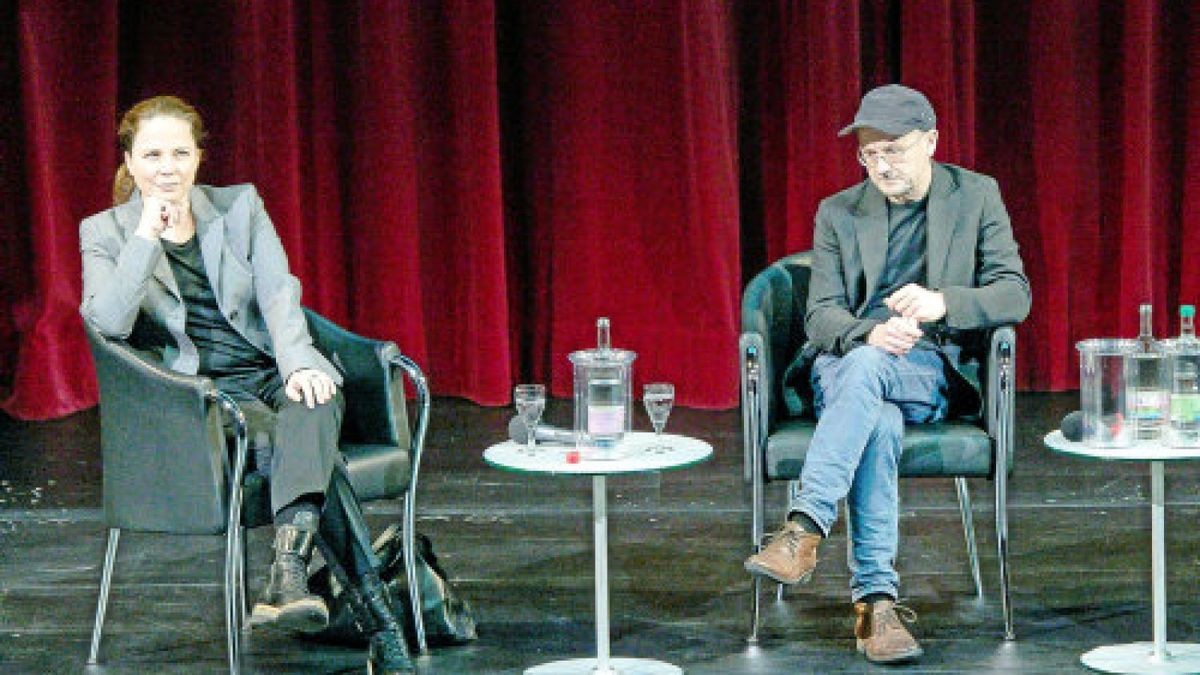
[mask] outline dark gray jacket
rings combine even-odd
[[[927,207],[927,288],[944,293],[947,315],[935,325],[923,324],[922,329],[948,345],[967,346],[971,331],[1018,323],[1030,313],[1031,291],[996,180],[954,165],[934,163]],[[805,321],[806,342],[785,376],[785,383],[802,392],[808,390],[808,367],[817,354],[825,352],[841,355],[863,344],[880,319],[863,318],[882,276],[888,248],[888,213],[886,197],[868,180],[823,200],[816,214],[811,275]],[[962,372],[975,394],[974,400],[960,402],[960,409],[979,409],[977,378]],[[958,368],[957,354],[947,362]]]

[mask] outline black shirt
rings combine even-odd
[[[876,293],[872,298],[865,316],[884,321],[894,315],[883,302],[887,297],[909,283],[927,286],[927,263],[926,242],[927,198],[916,202],[899,204],[888,201],[888,246],[886,260]]]
[[[273,360],[249,342],[231,326],[219,309],[215,295],[206,273],[197,237],[193,237],[180,245],[163,239],[162,243],[186,309],[185,332],[195,345],[199,354],[198,373],[216,378],[274,369]]]

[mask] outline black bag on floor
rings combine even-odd
[[[422,612],[428,646],[461,645],[476,639],[476,625],[470,606],[457,592],[439,563],[428,538],[419,532],[415,536],[415,557],[416,577],[421,589]],[[381,563],[379,577],[388,586],[395,610],[403,612],[402,622],[410,645],[415,648],[416,638],[405,569],[400,524],[392,524],[373,542],[373,548]],[[329,606],[330,624],[324,631],[306,637],[341,644],[366,645],[367,639],[357,627],[351,609],[342,596],[342,587],[322,563],[310,576],[309,582],[312,592],[323,597]]]

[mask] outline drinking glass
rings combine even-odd
[[[673,405],[675,395],[673,384],[660,382],[644,384],[643,399],[644,405],[655,431],[655,444],[651,447],[658,452],[665,452],[668,448],[661,441],[661,436]]]
[[[535,448],[535,437],[537,426],[543,413],[546,401],[546,393],[545,386],[540,384],[521,384],[514,387],[514,403],[519,417],[525,426],[527,431],[526,451],[532,453]]]

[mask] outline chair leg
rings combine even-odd
[[[415,633],[417,637],[418,652],[424,654],[427,650],[427,641],[423,618],[423,607],[419,582],[416,575],[415,528],[414,492],[410,489],[403,500],[404,523],[402,533],[402,541],[405,564],[406,578],[409,589]]]
[[[765,446],[759,434],[767,428],[761,405],[764,400],[761,389],[763,348],[762,337],[754,334],[744,334],[739,342],[744,444],[744,479],[751,483],[751,554],[761,551],[764,535],[764,456]],[[759,642],[761,579],[756,575],[752,575],[751,589],[752,593],[750,630],[746,641],[753,646]]]
[[[956,477],[955,482],[957,491],[961,517],[972,577],[977,597],[980,599],[984,598],[973,518],[973,511],[966,477]]]
[[[248,584],[247,568],[248,564],[248,553],[246,544],[248,531],[246,527],[241,527],[238,541],[239,551],[237,558],[238,566],[237,575],[239,592],[238,596],[240,612],[239,625],[242,631],[250,630],[247,598]]]
[[[1008,555],[1007,492],[1007,473],[1002,467],[996,471],[995,482],[995,503],[996,533],[1001,587],[1002,609],[1004,620],[1004,636],[1006,640],[1015,640],[1012,603],[1010,593],[1010,575]]]
[[[119,542],[120,528],[109,528],[108,533],[106,550],[98,598],[91,644],[87,664],[92,665],[98,665],[98,655],[109,595],[113,571]]]
[[[225,531],[224,602],[229,671],[233,675],[238,673],[240,651],[240,632],[244,611],[242,558],[244,530],[241,519],[243,495],[242,491],[248,447],[247,419],[237,402],[224,392],[217,390],[209,394],[233,420],[236,438],[233,470],[229,475],[229,498]]]
[[[238,599],[241,592],[239,561],[241,554],[241,548],[238,541],[241,529],[240,524],[227,528],[224,573],[224,603],[229,673],[235,675],[239,672],[240,652],[240,615],[241,609],[238,605]]]
[[[1010,593],[1010,579],[1008,551],[1007,484],[1010,461],[1014,453],[1013,427],[1014,423],[1014,394],[1013,387],[1015,335],[1008,328],[1005,333],[998,331],[992,336],[993,367],[989,369],[989,378],[996,387],[994,417],[990,418],[990,426],[994,426],[995,456],[993,475],[995,486],[995,509],[996,538],[1000,577],[1002,609],[1004,617],[1004,636],[1006,640],[1015,640],[1012,603]]]
[[[761,579],[757,575],[753,575],[752,582],[752,594],[751,619],[750,632],[747,638],[747,643],[754,645],[758,644],[758,631],[760,620],[760,607]]]
[[[752,468],[751,495],[751,554],[761,551],[764,535],[764,484],[763,461],[761,452],[755,452],[751,458]],[[761,579],[757,575],[753,575],[751,587],[752,594],[750,631],[746,641],[750,644],[758,644],[759,639]],[[753,447],[758,447],[756,442]]]

